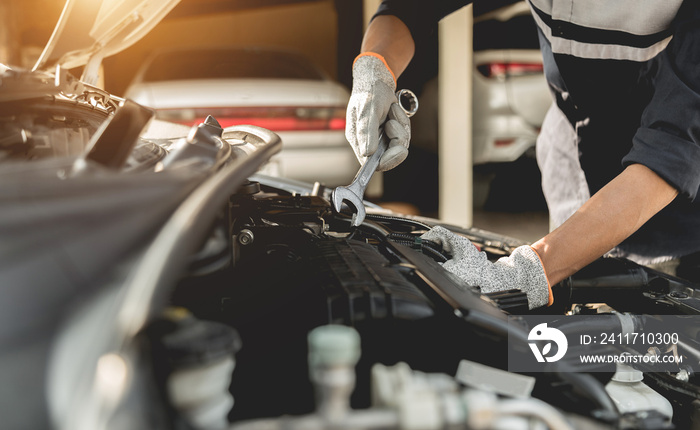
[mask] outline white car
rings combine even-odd
[[[126,97],[156,110],[157,118],[193,126],[211,114],[224,127],[240,124],[252,124],[275,131],[282,138],[284,150],[267,167],[268,173],[304,181],[318,181],[328,186],[349,184],[358,169],[358,164],[350,146],[344,137],[345,115],[349,94],[345,87],[329,78],[310,61],[299,53],[266,48],[234,47],[206,48],[167,50],[156,52],[142,67],[125,93]]]
[[[543,119],[552,101],[544,76],[541,54],[539,50],[535,23],[525,2],[520,2],[474,18],[474,25],[473,123],[473,164],[514,162],[534,147]]]

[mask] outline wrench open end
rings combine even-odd
[[[366,212],[362,199],[349,189],[346,187],[338,187],[332,191],[331,199],[334,210],[339,213],[342,207],[343,201],[347,201],[354,211],[352,219],[352,226],[359,226],[364,220]]]

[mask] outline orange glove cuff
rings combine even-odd
[[[353,64],[360,58],[366,56],[371,56],[379,59],[385,66],[391,75],[396,85],[397,81],[396,77],[394,73],[389,66],[383,56],[374,52],[371,52],[367,51],[369,52],[364,52],[360,54],[354,59]]]

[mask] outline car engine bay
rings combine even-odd
[[[31,428],[90,429],[321,429],[570,429],[700,429],[700,286],[619,258],[601,258],[553,288],[556,303],[549,308],[528,310],[527,296],[519,290],[482,294],[477,286],[469,286],[440,267],[451,255],[420,236],[440,221],[397,215],[368,203],[365,222],[353,228],[350,210],[333,211],[329,188],[262,175],[260,169],[281,146],[278,135],[257,126],[221,128],[213,117],[184,134],[143,137],[152,113],[132,102],[83,86],[68,76],[34,78],[6,70],[1,85],[16,92],[0,100],[0,225],[5,239],[1,245],[0,284],[7,299],[0,303],[1,376],[11,376],[35,402],[0,392],[9,402],[1,412],[11,424],[40,416],[46,423]],[[663,371],[641,371],[600,364],[573,370],[565,359],[533,373],[509,371],[512,362],[532,353],[529,336],[535,316],[577,334],[568,351],[603,349],[611,354],[683,358],[683,364]],[[662,331],[665,316],[678,318],[676,337],[645,345],[590,345],[584,336],[590,328],[619,336]],[[492,261],[507,255],[523,242],[481,230],[445,226],[471,240]]]
[[[576,428],[693,428],[699,393],[695,373],[687,365],[674,373],[645,373],[644,381],[676,408],[675,424],[663,416],[658,405],[632,412],[614,407],[601,388],[614,376],[615,367],[599,368],[588,374],[569,373],[559,370],[533,376],[534,388],[523,401],[522,394],[501,392],[487,381],[462,377],[468,368],[486,374],[507,368],[508,315],[546,314],[550,315],[597,315],[600,325],[625,328],[625,317],[634,325],[647,324],[633,315],[684,314],[697,315],[700,295],[693,285],[622,259],[604,258],[555,287],[556,306],[528,312],[526,294],[516,290],[484,295],[451,276],[439,266],[450,257],[438,245],[419,239],[431,226],[423,220],[373,212],[359,228],[353,228],[349,213],[333,213],[325,190],[318,184],[306,195],[265,185],[270,178],[260,177],[261,182],[249,181],[230,197],[228,208],[230,248],[221,246],[221,257],[231,265],[212,263],[212,256],[194,263],[195,273],[179,282],[171,304],[187,308],[196,318],[223,323],[236,329],[243,347],[237,352],[230,392],[236,401],[229,417],[242,428],[415,428],[447,428],[529,428],[528,420],[539,420],[556,429],[557,418]],[[313,365],[314,348],[323,349],[323,345],[312,344],[313,332],[351,326],[359,336],[360,359],[347,372],[354,373],[355,387],[324,387]],[[475,229],[461,231],[493,260],[506,255],[520,242]],[[456,396],[465,385],[470,388],[462,393],[471,403],[487,402],[492,421],[476,423],[454,411]],[[700,354],[697,337],[699,330],[690,319],[680,353],[696,361]],[[505,393],[519,399],[525,409],[519,412],[499,414],[512,400]],[[507,386],[518,386],[520,375],[501,373],[494,377]],[[536,414],[542,404],[562,409],[565,415]],[[395,412],[365,423],[362,414],[387,414],[387,407]],[[433,386],[425,380],[444,378],[452,383]],[[210,265],[227,268],[208,272]],[[671,354],[670,348],[658,354]]]

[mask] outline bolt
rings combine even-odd
[[[239,232],[238,238],[238,242],[242,245],[247,245],[252,244],[254,240],[254,236],[253,232],[247,229],[244,229]]]
[[[688,382],[690,378],[690,376],[687,370],[685,369],[683,369],[679,371],[676,376],[676,379],[683,382]]]

